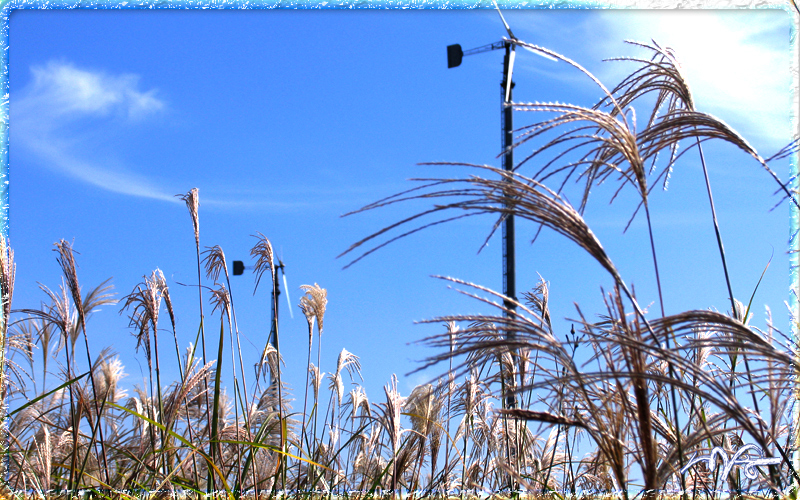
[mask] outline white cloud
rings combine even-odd
[[[44,111],[48,118],[64,117],[76,117],[84,115],[106,116],[112,113],[118,113],[130,118],[138,118],[164,109],[165,103],[157,98],[155,89],[144,93],[138,89],[139,76],[127,74],[117,76],[77,68],[68,63],[51,61],[44,66],[30,68],[34,79],[22,93],[21,105],[24,111],[26,105]]]
[[[11,96],[11,123],[13,144],[23,148],[44,166],[99,188],[121,194],[177,202],[172,195],[141,174],[111,159],[97,157],[95,144],[77,135],[75,124],[80,120],[91,119],[96,130],[107,130],[113,120],[131,121],[143,119],[166,108],[166,104],[156,96],[156,90],[143,91],[139,89],[139,76],[130,74],[114,75],[77,68],[70,63],[50,61],[46,65],[31,68],[32,81],[16,95]],[[107,140],[107,134],[103,134],[102,140]]]

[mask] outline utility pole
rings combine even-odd
[[[513,81],[509,81],[511,77],[510,66],[513,66],[513,50],[511,41],[506,41],[504,45],[505,50],[502,89],[502,102],[501,113],[502,127],[503,169],[507,172],[513,172],[514,163],[513,158],[513,110],[511,106],[512,92],[514,85]],[[509,209],[503,224],[503,294],[510,299],[516,300],[515,237],[514,213]],[[510,317],[516,313],[516,305],[506,299],[504,304],[507,310],[506,314]],[[509,332],[508,337],[511,341],[515,336],[514,332]],[[510,204],[506,202],[506,207],[511,208]]]
[[[510,105],[513,86],[512,74],[515,55],[514,44],[514,38],[504,40],[469,50],[465,52],[458,43],[447,47],[448,63],[448,68],[459,67],[464,56],[495,50],[504,49],[503,78],[501,82],[501,140],[503,155],[502,161],[503,169],[507,172],[513,172],[513,152],[511,148],[513,141],[513,111]],[[515,244],[514,217],[512,212],[508,209],[503,224],[503,250],[502,254],[503,284],[503,294],[510,299],[516,300],[515,265]],[[507,316],[514,316],[517,307],[507,299],[504,303]],[[508,338],[513,341],[513,334]]]

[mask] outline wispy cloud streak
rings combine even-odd
[[[143,91],[139,89],[139,76],[130,74],[114,75],[78,68],[68,63],[51,61],[44,65],[31,68],[32,80],[17,96],[11,95],[11,136],[14,146],[22,147],[48,168],[101,189],[120,194],[176,202],[172,194],[145,177],[124,166],[111,166],[109,161],[102,161],[92,156],[93,145],[78,136],[77,125],[87,122],[98,128],[113,126],[115,121],[125,123],[141,121],[166,109],[166,103],[158,98],[156,90]]]

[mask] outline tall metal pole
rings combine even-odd
[[[507,39],[464,52],[459,44],[454,44],[447,47],[448,69],[460,66],[463,56],[505,48],[503,72],[503,79],[501,83],[501,121],[502,129],[503,167],[506,172],[512,172],[514,167],[512,146],[513,142],[513,131],[512,108],[507,105],[511,103],[512,97],[513,81],[509,81],[513,67],[514,57],[513,35],[503,19],[511,40]],[[515,240],[514,217],[511,209],[513,203],[506,203],[507,212],[503,225],[503,264],[503,293],[510,300],[504,300],[507,317],[511,318],[516,315],[516,305],[511,301],[516,301],[515,264]],[[515,408],[517,399],[511,395],[503,399],[508,408]],[[511,342],[515,341],[516,333],[507,329],[506,339]]]
[[[506,41],[505,46],[504,66],[501,98],[502,104],[501,108],[502,129],[503,167],[506,172],[513,172],[513,151],[511,147],[513,143],[513,121],[512,108],[508,105],[511,101],[514,83],[511,81],[511,89],[508,93],[506,102],[506,89],[508,84],[506,80],[509,75],[508,68],[511,51],[511,43]],[[503,229],[503,292],[506,297],[516,300],[515,265],[515,230],[513,214],[508,214],[504,222]],[[504,306],[509,310],[509,316],[514,314],[517,306],[506,300]]]
[[[270,342],[275,348],[277,353],[279,353],[278,319],[279,311],[278,312],[279,302],[278,298],[280,294],[277,278],[279,270],[283,267],[280,265],[275,267],[275,272],[273,281],[272,302],[272,323],[268,342]],[[278,382],[276,375],[271,369],[270,371],[270,384],[274,384]],[[280,359],[278,359],[278,364],[280,364]],[[280,367],[278,365],[278,371],[280,371]]]
[[[514,167],[512,146],[513,142],[513,119],[511,103],[512,99],[513,81],[508,81],[511,77],[510,65],[513,65],[512,43],[507,40],[504,45],[505,50],[501,100],[503,168],[506,172],[512,172]],[[509,209],[503,224],[503,293],[509,299],[516,301],[515,264],[515,229],[513,212]],[[505,391],[503,405],[504,409],[513,409],[517,407],[517,398],[513,391],[509,390],[510,381],[504,381]],[[509,423],[504,418],[504,425],[506,429],[506,447],[510,463],[514,463],[517,455],[516,443],[509,438],[508,429]],[[509,300],[504,300],[507,319],[511,320],[516,315],[516,306]],[[506,340],[512,344],[516,339],[516,333],[512,330],[510,320],[506,328]],[[518,487],[510,473],[508,479],[509,491],[515,491]],[[512,356],[512,363],[516,363],[516,350],[512,345],[510,349]],[[511,208],[512,204],[507,202],[505,208]]]
[[[501,101],[503,161],[503,167],[506,172],[512,172],[514,167],[512,146],[513,142],[513,122],[512,107],[507,105],[512,101],[513,80],[509,85],[509,68],[512,46],[511,42],[505,42],[505,51]],[[515,264],[515,230],[513,213],[509,211],[503,224],[503,294],[510,299],[516,301]],[[505,300],[504,305],[506,309],[506,314],[509,319],[516,314],[516,305],[509,300]],[[505,407],[510,409],[516,407],[516,397],[512,394],[508,394],[505,399]],[[516,333],[510,329],[506,329],[506,339],[513,343],[516,339]],[[506,203],[507,208],[511,204]]]

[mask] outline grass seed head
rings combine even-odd
[[[258,258],[253,272],[256,274],[256,290],[263,274],[267,269],[274,284],[275,277],[274,255],[272,246],[270,242],[262,233],[258,232],[258,236],[252,235],[258,239],[257,244],[250,250],[250,255]]]
[[[204,260],[207,278],[215,282],[219,279],[220,273],[224,271],[226,278],[229,278],[225,255],[222,249],[218,244],[212,247],[206,247],[206,250],[202,253],[205,255]]]
[[[305,303],[305,306],[300,306],[311,309],[318,322],[318,331],[321,336],[323,329],[323,323],[327,302],[327,291],[315,283],[313,286],[309,285],[301,285],[300,288],[307,294],[301,298],[301,304]]]
[[[212,289],[211,294],[210,301],[213,306],[212,315],[219,308],[221,314],[225,314],[228,318],[229,324],[231,321],[230,302],[230,296],[228,291],[223,284],[218,284],[217,289]]]
[[[58,255],[57,260],[62,269],[66,282],[72,296],[74,305],[78,314],[78,327],[83,324],[85,319],[84,314],[83,302],[81,298],[80,287],[78,281],[74,256],[74,252],[70,243],[63,239],[55,244]]]
[[[174,196],[181,198],[185,202],[187,207],[189,210],[192,221],[196,243],[199,247],[199,218],[198,214],[199,202],[199,192],[198,188],[192,188],[190,191],[183,195],[178,194]]]
[[[312,301],[310,297],[304,294],[300,299],[299,307],[303,313],[306,318],[308,326],[309,334],[309,349],[311,348],[313,337],[313,328],[316,316]]]
[[[7,329],[7,321],[11,312],[11,305],[14,287],[15,271],[14,253],[12,249],[8,247],[6,238],[0,235],[0,300],[2,300],[2,310],[3,316],[2,331],[3,335]]]

